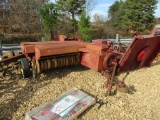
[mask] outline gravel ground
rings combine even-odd
[[[141,120],[160,120],[160,94],[159,90],[160,86],[160,62],[155,62],[148,68],[144,68],[139,70],[131,71],[127,77],[126,76],[125,82],[129,88],[131,94],[117,92],[115,95],[105,97],[106,89],[104,83],[107,79],[105,77],[101,76],[101,74],[94,71],[86,68],[82,66],[76,66],[61,68],[43,73],[40,77],[35,80],[33,79],[21,79],[21,77],[17,75],[11,80],[0,80],[0,120],[23,120],[26,112],[57,97],[66,91],[74,87],[79,88],[77,89],[82,89],[96,96],[106,102],[109,102],[105,105],[103,105],[99,110],[97,104],[92,107],[88,109],[77,118],[80,120],[136,120],[134,119]],[[127,74],[125,73],[117,77],[120,81]]]

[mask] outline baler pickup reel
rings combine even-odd
[[[115,78],[115,76],[123,72],[130,71],[128,70],[133,70],[141,68],[150,66],[150,65],[159,52],[160,50],[160,36],[150,37],[136,36],[133,40],[132,42],[124,54],[120,53],[118,53],[115,51],[111,51],[109,56],[109,54],[108,54],[104,57],[103,66],[104,64],[107,71],[108,69],[111,74],[107,79],[106,83],[105,83],[108,90],[107,89],[107,94],[111,95],[111,90],[113,86],[116,86],[117,90],[121,92],[128,92],[128,88],[125,84],[124,81],[117,81]],[[121,58],[119,60],[118,58],[121,54]],[[103,71],[102,73],[104,73]]]

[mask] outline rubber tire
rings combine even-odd
[[[22,58],[21,60],[20,58],[21,66],[21,70],[23,78],[27,78],[31,76],[30,65],[29,64],[29,60],[26,58]]]

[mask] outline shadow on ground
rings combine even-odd
[[[160,61],[156,61],[152,63],[151,66],[152,67],[160,64]]]

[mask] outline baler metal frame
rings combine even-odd
[[[160,36],[157,36],[155,28],[150,35],[146,36],[135,36],[132,42],[125,52],[123,52],[123,48],[121,43],[118,44],[118,48],[114,46],[112,42],[105,40],[93,40],[92,43],[88,43],[76,41],[58,41],[36,42],[23,42],[20,44],[23,54],[10,58],[0,61],[1,66],[6,65],[12,62],[20,60],[19,62],[21,65],[21,71],[24,78],[28,77],[32,74],[34,78],[40,73],[47,70],[59,67],[65,67],[65,66],[81,64],[91,69],[101,73],[107,77],[106,86],[108,89],[108,94],[111,94],[111,90],[113,85],[115,85],[119,91],[126,92],[125,87],[126,86],[123,81],[121,82],[114,79],[115,75],[122,73],[120,72],[125,72],[129,70],[132,70],[144,67],[148,67],[156,56],[160,50]],[[111,74],[108,78],[106,74]]]

